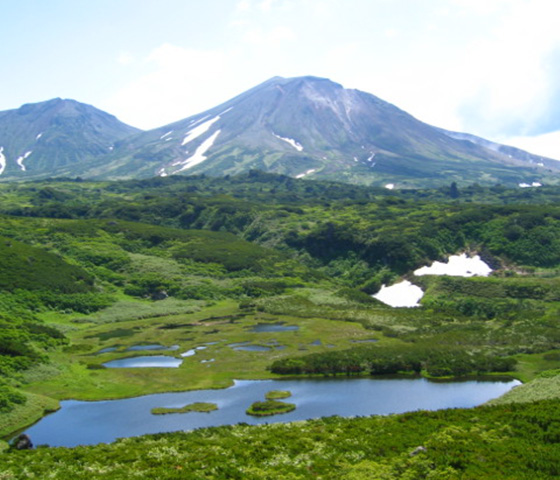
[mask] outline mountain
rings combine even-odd
[[[0,179],[21,178],[35,178],[59,175],[75,175],[76,167],[84,162],[88,162],[105,155],[110,152],[116,142],[140,130],[122,123],[113,116],[91,106],[74,101],[57,98],[43,102],[24,105],[17,109],[0,112]]]
[[[385,185],[402,187],[448,185],[452,182],[491,184],[513,184],[538,182],[560,172],[560,162],[541,158],[510,147],[496,148],[493,142],[475,141],[473,136],[445,131],[422,122],[396,107],[368,93],[345,88],[327,79],[312,77],[283,78],[275,77],[214,108],[177,122],[133,136],[120,143],[109,156],[81,174],[88,177],[119,178],[161,176],[180,174],[234,175],[254,169],[297,177],[318,178],[362,184]]]
[[[294,177],[342,181],[347,183],[405,188],[477,183],[482,184],[527,185],[557,182],[560,174],[560,163],[468,134],[452,132],[431,126],[371,94],[343,87],[327,79],[312,77],[281,78],[275,77],[214,108],[174,123],[144,132],[124,124],[109,114],[72,100],[55,99],[0,113],[0,180],[61,176],[103,179],[145,178],[155,176],[205,174],[213,176],[235,175],[255,169]]]

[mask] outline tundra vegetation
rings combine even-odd
[[[135,181],[97,183],[66,179],[0,185],[0,434],[8,436],[56,408],[58,400],[69,398],[88,400],[128,397],[148,393],[230,386],[234,379],[276,378],[282,375],[421,375],[434,378],[509,374],[526,382],[489,407],[454,411],[418,412],[384,418],[324,419],[290,425],[234,426],[121,440],[113,444],[69,449],[48,448],[0,453],[0,478],[129,478],[136,474],[158,478],[361,478],[552,478],[558,474],[558,436],[560,341],[560,187],[518,189],[466,187],[402,191],[360,187],[251,172],[232,178],[174,177]],[[414,269],[459,252],[478,253],[495,271],[489,278],[413,277]],[[179,346],[165,355],[196,351],[176,369],[111,369],[102,364],[127,356],[161,354],[161,350],[128,350],[137,345]],[[419,308],[394,309],[370,297],[380,286],[407,277],[426,292]],[[252,332],[252,327],[262,323],[296,325],[299,329],[282,332]],[[234,350],[230,345],[243,342],[269,347],[268,351]]]

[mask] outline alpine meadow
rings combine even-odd
[[[61,98],[0,112],[0,479],[354,479],[553,479],[560,473],[560,162],[470,135],[432,127],[373,95],[318,77],[273,78],[214,108],[154,130],[141,131],[92,106]]]

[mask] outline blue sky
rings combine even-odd
[[[160,126],[210,108],[276,75],[285,76],[312,75],[326,77],[341,84],[375,94],[428,123],[442,127],[472,133],[560,159],[560,29],[558,25],[560,6],[553,0],[89,0],[1,0],[0,5],[1,30],[0,111],[56,97],[70,98],[99,107],[129,124],[145,129]]]

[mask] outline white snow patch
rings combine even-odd
[[[4,154],[3,153],[4,147],[0,147],[0,175],[2,174],[6,166],[6,158]]]
[[[467,257],[466,253],[462,253],[464,254],[451,256],[449,258],[448,263],[434,262],[430,267],[426,266],[420,268],[414,271],[415,276],[432,275],[444,275],[468,277],[475,276],[487,276],[493,271],[477,254],[473,257]]]
[[[522,188],[527,188],[531,187],[531,185],[527,183],[519,183],[518,186]]]
[[[160,139],[161,140],[167,137],[172,133],[173,133],[173,130],[172,130],[170,131],[169,131],[161,136]]]
[[[42,137],[43,133],[42,131],[41,133],[40,133],[37,135],[35,140],[37,141],[38,140]]]
[[[369,162],[373,161],[374,158],[376,154],[377,153],[371,152],[370,151],[370,155],[367,160]]]
[[[199,125],[186,133],[186,135],[182,143],[183,146],[197,138],[209,130],[209,129],[214,123],[220,119],[219,115]]]
[[[518,186],[522,188],[529,188],[533,187],[534,188],[541,187],[542,185],[542,183],[538,182],[532,182],[531,184],[527,183],[519,183]]]
[[[533,187],[537,187],[537,188],[542,186],[543,185],[539,182],[532,182],[531,186]]]
[[[165,139],[166,142],[172,140],[172,137],[169,137]]]
[[[216,132],[207,139],[199,146],[191,157],[185,161],[183,166],[177,171],[179,172],[190,168],[206,160],[207,158],[204,154],[211,148],[219,134],[220,134],[221,130],[217,130]]]
[[[355,162],[358,162],[358,159],[355,155],[353,158]]]
[[[419,301],[423,297],[424,293],[420,287],[414,285],[409,281],[405,280],[401,282],[388,287],[383,285],[377,294],[373,295],[373,297],[388,305],[395,307],[416,307],[420,306]]]
[[[282,137],[278,135],[273,132],[273,136],[288,143],[294,148],[298,151],[303,151],[303,146],[293,139]]]
[[[393,190],[395,186],[395,184],[389,183],[390,184],[386,184],[385,187],[386,189]]]
[[[111,151],[115,150],[114,149],[114,146],[110,146],[109,149]]]
[[[299,179],[305,177],[305,176],[315,172],[317,170],[315,169],[311,169],[309,170],[308,170],[304,173],[298,175],[294,178]]]
[[[32,151],[29,151],[24,154],[24,155],[17,158],[16,162],[22,171],[26,171],[26,168],[24,164],[23,165],[24,160],[25,160],[31,155]]]
[[[232,110],[233,108],[234,107],[229,107],[229,108],[219,114],[219,116],[223,115],[228,112]]]
[[[189,122],[189,126],[193,127],[194,126],[210,117],[210,115],[207,115],[203,117],[202,118],[195,121],[196,120],[191,120],[191,122]]]
[[[544,163],[540,162],[538,162],[537,165],[541,167],[544,167],[545,166]]]

